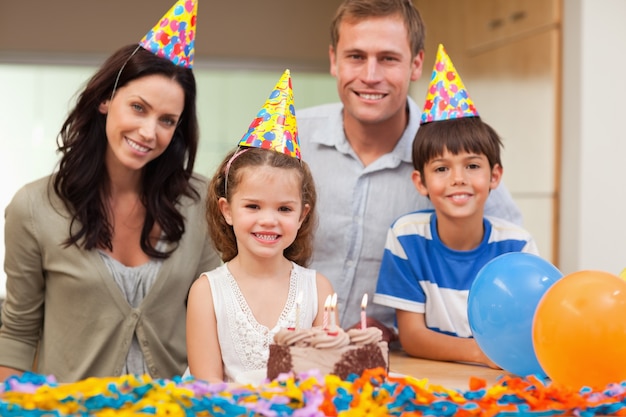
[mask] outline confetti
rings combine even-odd
[[[316,371],[297,375],[283,374],[273,381],[257,385],[209,384],[191,377],[168,380],[158,380],[148,377],[127,375],[115,378],[90,378],[70,384],[60,384],[52,377],[29,373],[11,377],[0,386],[0,415],[33,417],[54,416],[92,416],[105,417],[143,415],[196,416],[281,416],[314,417],[332,416],[347,417],[368,415],[373,416],[418,416],[425,415],[469,417],[540,416],[571,415],[587,417],[603,415],[626,416],[626,382],[611,384],[601,391],[586,387],[577,391],[552,383],[547,379],[534,376],[522,377],[503,376],[492,386],[477,378],[470,378],[469,391],[454,390],[428,383],[427,379],[419,379],[409,376],[391,377],[381,368],[366,371],[360,376],[353,375],[346,380],[330,375],[322,376]]]

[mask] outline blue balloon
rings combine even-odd
[[[510,252],[494,258],[480,269],[470,289],[468,297],[468,319],[473,336],[481,349],[489,359],[506,371],[522,376],[533,374],[541,376],[546,376],[537,359],[532,340],[532,326],[534,313],[541,298],[551,285],[560,279],[563,275],[555,266],[537,255],[519,252]]]

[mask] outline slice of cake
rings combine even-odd
[[[293,372],[297,374],[314,369],[318,370],[323,374],[334,374],[345,380],[352,373],[360,376],[364,370],[381,367],[388,371],[388,343],[382,340],[382,331],[374,327],[362,329],[351,329],[346,332],[340,328],[324,329],[318,327],[310,329],[282,329],[274,336],[274,344],[269,346],[269,355],[267,367],[267,377],[271,380],[276,378],[279,374]]]

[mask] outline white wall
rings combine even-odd
[[[626,169],[626,86],[626,49],[624,45],[626,38],[626,0],[564,0],[563,96],[563,146],[560,268],[565,274],[588,269],[601,270],[617,274],[626,266]]]

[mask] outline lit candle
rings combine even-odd
[[[328,295],[326,299],[324,304],[323,323],[323,328],[325,331],[328,327],[329,317],[329,311],[331,307],[331,305],[332,295]]]
[[[366,308],[368,300],[368,295],[366,292],[363,296],[361,306],[361,327],[362,329],[366,329]]]
[[[337,299],[337,295],[335,292],[332,296],[330,304],[330,325],[333,329],[336,325],[336,315]]]
[[[295,319],[295,329],[298,329],[300,325],[301,304],[303,299],[303,295],[302,291],[300,291],[296,299],[295,306],[296,310],[295,312],[296,316]]]

